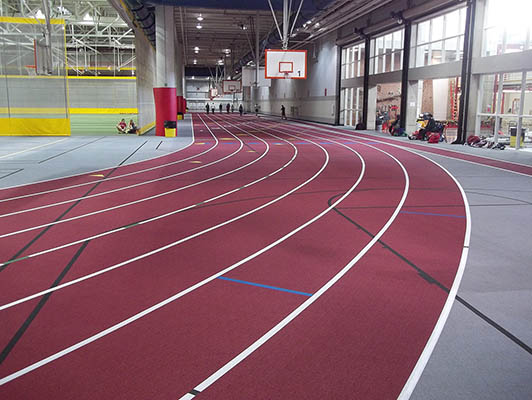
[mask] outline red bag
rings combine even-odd
[[[474,135],[467,137],[467,144],[471,146],[476,143],[480,142],[480,137]]]
[[[428,140],[428,143],[439,143],[440,138],[440,134],[438,133],[431,133]]]

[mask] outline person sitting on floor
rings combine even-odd
[[[126,131],[127,126],[125,120],[126,119],[122,119],[116,126],[117,129],[119,134],[126,133],[127,133],[127,129]]]
[[[128,126],[128,130],[127,133],[132,134],[138,134],[138,128],[135,124],[133,120],[131,119]]]

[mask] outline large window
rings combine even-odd
[[[400,29],[400,30],[377,37],[371,40],[370,67],[370,74],[376,74],[397,71],[402,69],[404,36],[404,29]]]
[[[532,143],[532,72],[517,73],[502,73],[482,76],[479,91],[479,109],[477,115],[477,123],[476,134],[480,136],[494,137],[501,141],[514,145],[518,126],[523,134],[523,142],[530,147]]]
[[[346,88],[342,89],[341,94],[341,121],[344,125],[351,126],[355,126],[360,122],[362,117],[363,99],[363,87],[359,87],[355,88]]]
[[[341,73],[342,79],[346,79],[358,77],[365,75],[364,74],[365,44],[363,43],[350,47],[342,49],[342,71]]]
[[[448,13],[444,14],[416,24],[413,28],[415,35],[415,39],[412,43],[412,53],[415,55],[412,67],[420,67],[457,61],[463,59],[463,48],[465,28],[466,8],[461,8]]]
[[[532,0],[513,0],[509,2],[506,0],[488,0],[485,15],[484,27],[483,56],[490,56],[523,51],[532,48],[532,24],[530,21],[532,13]]]

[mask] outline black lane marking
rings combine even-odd
[[[188,393],[193,395],[195,396],[201,393],[201,392],[195,389],[193,389],[188,392]]]
[[[504,196],[499,195],[489,194],[478,192],[467,190],[465,190],[466,193],[470,193],[488,197],[501,198],[501,199],[510,200],[522,203],[523,204],[532,205],[532,202],[529,202],[525,200]]]
[[[458,295],[456,295],[455,299],[475,314],[526,351],[530,354],[532,354],[532,348],[479,310]],[[414,269],[422,279],[426,280],[430,284],[435,285],[448,294],[451,290],[404,256],[381,240],[377,240],[381,245]],[[375,236],[361,225],[353,220],[336,208],[332,208],[335,212],[372,238]],[[332,197],[328,201],[328,205],[331,207],[333,200],[343,195],[343,192]]]
[[[58,217],[53,221],[54,223],[60,220],[77,205],[87,196],[94,190],[112,174],[126,161],[142,147],[148,142],[147,140],[136,149],[127,157],[120,163],[104,176],[104,178],[98,182],[97,182],[82,196],[65,211]],[[0,266],[0,272],[1,272],[10,265],[11,265],[13,261],[19,258],[21,254],[25,251],[32,245],[50,229],[56,225],[49,225],[40,232],[24,246],[2,266]]]
[[[16,170],[14,170],[11,172],[1,177],[0,178],[1,179],[7,178],[8,177],[14,174],[24,170],[24,168],[20,168]]]
[[[155,150],[159,150],[158,149],[163,142],[162,140],[157,146]]]
[[[2,364],[29,327],[32,322],[44,306],[53,293],[53,291],[42,296],[38,303],[11,339],[0,354],[0,365]],[[73,257],[64,268],[50,287],[51,288],[58,286],[82,253],[85,249],[90,241],[85,241],[80,247]]]
[[[127,157],[119,164],[117,165],[120,166],[122,165],[130,158],[148,142],[148,140],[147,140],[143,143]],[[111,173],[115,171],[116,170],[116,166],[112,171]]]
[[[43,163],[50,160],[78,149],[82,147],[86,146],[100,140],[104,139],[106,137],[102,137],[87,143],[85,143],[81,145],[71,149],[55,155],[43,160],[39,161],[38,164]]]

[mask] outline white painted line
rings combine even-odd
[[[286,235],[260,250],[234,264],[227,268],[164,300],[96,334],[61,351],[51,355],[39,361],[9,375],[0,380],[0,386],[58,359],[103,337],[157,310],[204,285],[212,281],[218,277],[234,269],[274,247],[313,222],[318,219],[331,209],[338,203],[338,200],[335,204]],[[301,184],[275,199],[253,210],[247,212],[233,219],[207,229],[212,230],[264,208],[288,196],[313,180],[322,173],[329,161],[329,155],[323,147],[315,143],[313,143],[323,151],[326,157],[322,167],[310,178]],[[176,245],[175,242],[144,255],[128,261],[128,263],[147,256]],[[356,153],[363,163],[363,169],[357,181],[350,190],[350,193],[358,184],[364,175],[365,165],[363,160],[358,153]],[[100,271],[98,274],[104,273]]]
[[[182,159],[133,172],[106,178],[99,181],[100,182],[106,182],[130,176],[147,172],[172,165],[178,164],[203,155],[209,152],[218,146],[219,142],[216,137],[213,136],[215,140],[214,146],[213,146],[202,152],[192,156]],[[0,203],[22,199],[56,192],[89,185],[94,185],[95,181],[89,181],[83,183],[61,187],[59,188],[53,189],[2,199],[0,199]],[[56,203],[52,203],[48,205],[25,210],[20,211],[25,212],[58,205],[76,201],[82,198],[76,198],[71,200]],[[103,192],[97,195],[111,193],[114,191],[109,191],[107,192]],[[15,215],[13,214],[8,214],[0,215],[0,217],[11,215]],[[160,180],[171,177],[172,176],[164,176]],[[123,190],[134,186],[134,185],[124,187]],[[89,198],[95,196],[85,196],[83,199]],[[149,183],[157,180],[153,180],[151,181],[147,181],[144,183]],[[174,152],[176,153],[185,149],[184,148]],[[95,176],[90,174],[89,174],[91,176]],[[143,160],[142,162],[147,160]]]
[[[490,168],[510,173],[532,178],[532,175],[499,167],[498,167],[456,157],[440,154],[427,150],[410,148],[410,152],[415,153],[422,156],[416,152],[426,153],[433,156],[437,156],[447,158],[454,160]],[[308,125],[301,123],[295,123],[293,124],[312,128],[318,130],[330,132],[357,139],[358,140],[366,140],[378,142],[382,144],[386,144],[404,149],[408,148],[406,145],[394,144],[387,142],[378,137],[374,138],[367,134],[363,134],[371,137],[361,136],[362,134],[355,135],[327,129],[312,125]],[[517,166],[532,167],[531,165],[521,164],[503,160],[461,152],[445,148],[440,150],[443,150],[453,152],[463,155],[482,158],[494,161],[507,163],[516,165]],[[398,143],[402,143],[399,140]]]
[[[294,161],[297,156],[298,152],[297,148],[288,142],[294,150],[294,152],[290,160],[278,169],[254,181],[248,183],[242,186],[200,202],[147,219],[139,223],[138,225],[142,225],[148,223],[200,206],[219,199],[260,182],[276,174],[284,169]],[[22,257],[18,260],[21,261],[27,258],[32,258],[46,254],[72,246],[82,243],[88,240],[92,240],[113,234],[130,228],[126,226],[108,231],[58,246],[41,251]],[[270,147],[267,142],[252,134],[252,136],[266,144],[266,151],[259,157],[244,165],[220,175],[218,177],[225,176],[243,169],[257,162],[267,155],[270,149]],[[12,264],[17,260],[2,263],[1,262],[0,267]],[[285,140],[271,134],[267,134],[281,140]],[[242,130],[241,128],[237,127],[235,128]]]
[[[217,161],[198,167],[172,174],[134,184],[121,187],[103,192],[49,204],[17,211],[0,215],[0,218],[3,218],[24,213],[52,207],[70,203],[75,201],[88,199],[140,186],[160,181],[192,172],[197,170],[217,163]],[[100,180],[100,182],[106,182],[111,180],[141,173],[176,164],[196,158],[209,152],[219,145],[219,141],[213,133],[209,130],[215,141],[215,145],[204,151],[196,155],[191,156],[187,158],[161,165],[138,171],[122,175]],[[9,201],[42,194],[54,192],[80,186],[89,185],[94,185],[94,181],[88,182],[57,189],[50,190],[32,194],[24,195],[2,200],[0,202]]]
[[[118,209],[150,200],[171,194],[217,179],[225,174],[221,174],[201,181],[154,195],[126,203],[80,215],[75,217],[67,218],[61,220],[27,228],[20,230],[7,233],[0,235],[0,239],[30,231],[40,229],[46,227],[60,224],[110,211]],[[240,144],[238,149],[226,156],[207,164],[188,170],[186,171],[189,172],[204,168],[223,161],[237,154],[243,147],[243,142],[239,139]]]
[[[64,138],[59,140],[33,147],[16,152],[0,156],[0,159],[11,157],[15,155],[16,155],[30,151],[45,147],[64,141],[68,139],[69,138]]]
[[[449,175],[460,191],[464,204],[466,216],[466,227],[462,252],[457,272],[446,301],[434,328],[419,358],[401,392],[398,398],[400,400],[408,400],[412,394],[426,366],[442,332],[449,315],[465,270],[469,250],[471,233],[471,215],[469,203],[465,192],[463,188],[456,178],[444,167],[440,164],[426,156],[417,153],[416,149],[409,149],[397,144],[380,142],[382,143],[416,155],[421,157],[436,165]],[[345,134],[351,137],[354,142],[362,138],[353,135]],[[326,134],[329,137],[333,135]]]
[[[191,120],[191,125],[192,135],[190,143],[183,147],[171,153],[158,155],[154,157],[149,158],[138,161],[129,162],[122,165],[117,165],[111,166],[104,168],[104,170],[116,168],[120,168],[143,162],[149,161],[163,157],[168,157],[175,154],[180,152],[191,146],[195,141],[195,134],[192,121]],[[64,179],[90,174],[96,172],[100,172],[103,170],[101,169],[90,170],[85,172],[58,177],[56,178],[48,179],[6,187],[0,188],[0,191],[26,186],[27,186]],[[125,174],[120,176],[126,176]],[[69,139],[65,138],[64,140]]]
[[[392,215],[381,229],[353,259],[315,293],[266,333],[252,344],[198,385],[193,389],[200,392],[205,390],[232,369],[279,332],[324,294],[328,290],[346,274],[350,271],[357,262],[365,255],[390,227],[399,213],[407,197],[409,189],[409,177],[407,172],[403,165],[392,155],[387,153],[402,169],[405,179],[405,185],[402,197]],[[181,400],[189,398],[186,394],[180,398]]]

